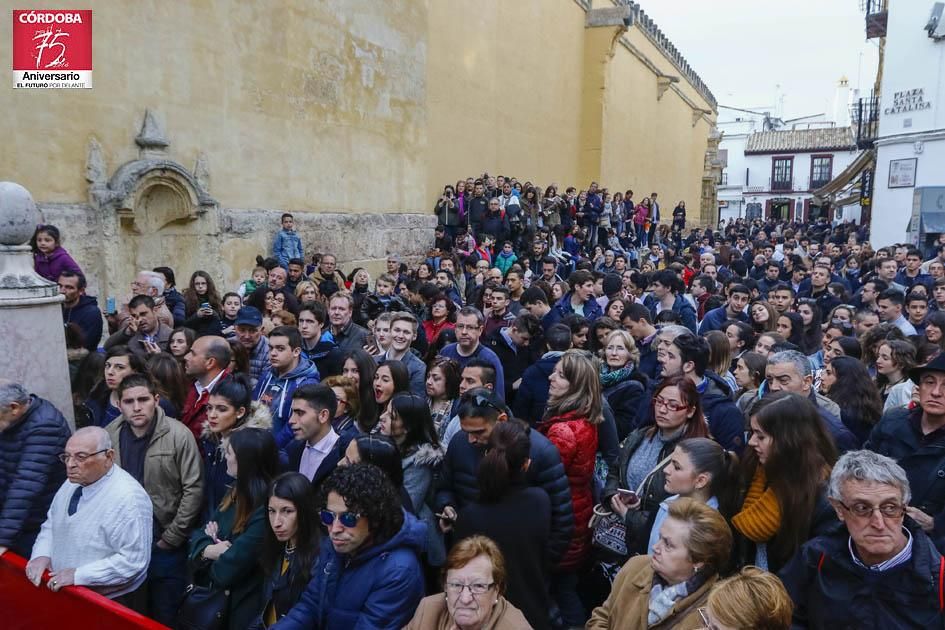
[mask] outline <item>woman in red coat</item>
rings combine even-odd
[[[549,378],[549,399],[544,421],[538,427],[558,449],[570,486],[575,525],[570,546],[556,569],[552,582],[552,595],[557,603],[566,626],[584,626],[586,614],[576,589],[579,572],[583,567],[590,553],[590,538],[589,521],[592,515],[594,502],[592,488],[598,442],[597,426],[602,420],[602,397],[597,364],[590,354],[578,350],[571,350],[564,353]]]

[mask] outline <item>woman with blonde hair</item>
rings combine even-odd
[[[632,336],[626,330],[613,330],[607,337],[602,350],[603,360],[600,366],[599,376],[602,392],[613,412],[619,440],[623,440],[639,424],[638,411],[649,380],[646,375],[639,371],[640,352]]]
[[[575,526],[570,545],[553,575],[551,592],[560,609],[564,623],[571,626],[584,624],[586,613],[577,592],[578,572],[583,566],[590,552],[590,535],[589,522],[592,515],[594,502],[592,489],[598,445],[598,426],[602,421],[602,398],[598,368],[592,356],[582,351],[568,350],[561,357],[549,378],[549,397],[544,419],[537,427],[558,449],[570,485]]]
[[[702,621],[707,628],[750,628],[754,630],[787,630],[791,627],[793,604],[784,586],[778,577],[757,567],[750,565],[741,569],[738,574],[717,583],[710,591],[706,607],[699,610],[703,615]]]
[[[718,578],[718,573],[728,559],[732,543],[732,533],[723,516],[709,506],[689,498],[681,498],[670,505],[668,515],[661,527],[658,540],[651,555],[635,556],[626,563],[616,576],[611,593],[603,604],[595,609],[585,627],[589,630],[601,630],[623,628],[671,628],[689,630],[704,628],[700,612]]]
[[[455,628],[465,630],[524,630],[532,628],[520,611],[505,599],[506,581],[506,568],[503,556],[497,545],[490,539],[484,536],[477,535],[461,540],[453,546],[447,557],[443,573],[443,584],[444,592],[432,595],[423,599],[405,630],[450,630]]]
[[[296,285],[295,294],[299,304],[302,304],[306,302],[319,301],[324,301],[316,284],[309,280],[303,280]]]
[[[340,435],[350,427],[355,426],[360,431],[356,424],[361,409],[358,389],[353,379],[344,376],[336,375],[325,379],[322,383],[332,389],[336,396],[337,404],[336,416],[332,420],[332,428]]]
[[[729,386],[731,392],[734,393],[739,389],[735,378],[730,371],[732,362],[732,352],[731,345],[725,333],[721,331],[716,330],[708,332],[705,336],[710,351],[709,356],[708,369],[722,378]]]

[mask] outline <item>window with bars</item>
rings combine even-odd
[[[792,189],[793,177],[793,157],[773,157],[772,171],[771,190],[780,191],[789,191]]]
[[[827,184],[832,178],[832,156],[812,156],[811,164],[810,189],[817,189]]]

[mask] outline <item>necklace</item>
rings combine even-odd
[[[296,549],[296,546],[291,544],[290,542],[287,542],[285,546],[285,554],[288,556],[294,553]]]

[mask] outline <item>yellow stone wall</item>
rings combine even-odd
[[[93,9],[94,90],[17,90],[0,80],[0,179],[21,182],[66,233],[66,245],[89,271],[92,287],[123,290],[134,265],[176,264],[183,279],[196,267],[219,268],[226,287],[247,276],[254,254],[267,251],[282,211],[298,212],[308,252],[332,250],[348,268],[356,262],[377,270],[388,250],[419,255],[429,244],[432,203],[444,183],[488,170],[538,182],[585,187],[592,178],[615,190],[634,188],[637,199],[657,189],[665,210],[684,198],[696,218],[714,106],[677,69],[638,24],[587,27],[586,4],[575,0],[341,0],[250,2],[243,0],[87,0],[80,7]],[[147,233],[128,238],[128,224],[91,209],[86,164],[90,139],[100,144],[107,174],[140,155],[134,139],[146,109],[152,109],[171,143],[166,156],[191,171],[199,157],[208,166],[211,195],[219,202],[219,216],[198,223],[175,223],[150,243]],[[14,8],[77,8],[67,0],[0,0],[6,20]],[[659,75],[678,76],[678,81],[659,95]],[[11,46],[1,45],[0,67],[11,69]],[[594,8],[613,9],[613,2],[598,0]]]
[[[546,184],[552,182],[584,188],[594,179],[614,190],[634,189],[637,201],[654,190],[661,193],[661,206],[668,212],[678,200],[686,200],[691,219],[698,220],[707,141],[715,119],[715,107],[679,71],[638,24],[623,32],[618,26],[585,27],[585,7],[574,0],[484,0],[474,3],[457,0],[438,0],[430,4],[428,69],[429,137],[428,198],[433,198],[445,183],[486,170]],[[657,73],[679,79],[658,98]],[[614,3],[598,0],[593,8],[613,8]]]
[[[89,8],[93,10],[93,90],[12,90],[12,76],[0,83],[0,138],[0,178],[17,180],[44,202],[76,202],[88,199],[84,170],[87,141],[93,135],[101,142],[110,171],[138,155],[133,142],[146,106],[156,110],[166,126],[172,157],[191,168],[199,152],[206,152],[213,183],[211,191],[223,207],[352,212],[401,212],[427,206],[423,189],[425,182],[426,111],[423,67],[428,49],[425,1],[342,0],[250,2],[243,0],[146,0],[22,1],[0,0],[5,33],[9,33],[12,8]],[[13,68],[8,38],[0,48],[0,68]]]

